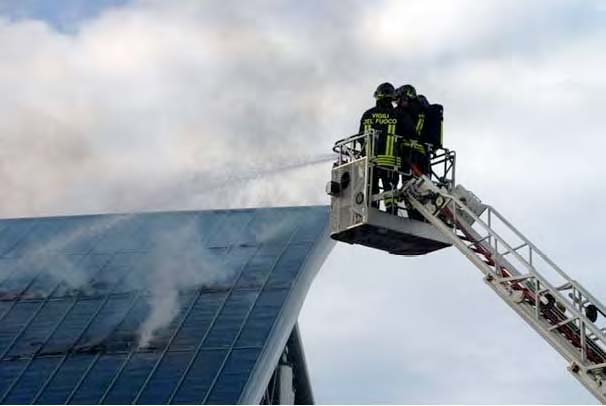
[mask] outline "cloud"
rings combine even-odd
[[[330,145],[329,131],[322,131],[322,91],[310,93],[303,90],[314,71],[315,61],[281,58],[281,50],[292,46],[273,39],[275,33],[256,29],[252,22],[231,28],[203,24],[187,13],[190,7],[170,7],[142,4],[109,11],[98,19],[83,24],[75,35],[60,34],[39,21],[2,22],[0,41],[10,57],[0,73],[0,89],[11,96],[2,109],[10,119],[3,123],[2,182],[11,186],[0,208],[3,215],[154,209],[157,202],[141,203],[149,193],[187,178],[213,177],[222,172],[236,173],[240,176],[252,166],[278,160],[285,162],[320,153]],[[190,208],[187,198],[169,203],[171,208]],[[321,184],[316,183],[315,202],[324,201]],[[290,82],[287,87],[274,82],[277,77]],[[238,190],[232,190],[239,201]],[[254,197],[247,205],[255,205]]]
[[[244,7],[237,2],[141,1],[111,9],[75,25],[69,34],[34,19],[0,20],[0,81],[2,121],[0,125],[0,216],[17,216],[138,210],[327,203],[322,191],[329,165],[277,173],[270,169],[326,153],[333,141],[356,131],[360,113],[372,104],[372,90],[386,79],[399,85],[410,81],[431,100],[446,105],[445,142],[458,151],[458,180],[504,213],[573,276],[602,292],[600,252],[605,221],[600,209],[604,194],[599,176],[606,169],[598,153],[604,147],[602,113],[605,98],[603,1],[478,2],[465,1],[297,2],[259,1]],[[317,399],[322,402],[572,402],[593,401],[565,371],[563,360],[491,293],[454,249],[416,260],[398,258],[357,247],[337,247],[310,293],[301,321]]]
[[[565,371],[566,362],[482,282],[482,275],[452,248],[426,257],[414,258],[396,257],[364,248],[338,245],[317,278],[301,315],[302,331],[307,353],[313,387],[324,403],[473,403],[503,403],[532,402],[562,403],[577,401],[593,402],[592,397]]]

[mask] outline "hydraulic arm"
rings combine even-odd
[[[469,201],[479,201],[470,191],[461,199],[443,188],[437,186],[427,177],[420,174],[403,187],[403,191],[406,201],[419,212],[483,273],[485,282],[569,362],[568,370],[602,403],[606,403],[606,328],[597,324],[597,313],[606,314],[606,308],[584,288],[561,269],[493,207],[484,204],[485,211],[479,216],[469,206]]]
[[[453,245],[481,271],[487,284],[515,311],[564,357],[569,364],[568,369],[600,402],[606,403],[606,308],[582,286],[568,275],[494,208],[481,202],[475,195],[460,185],[454,185],[455,155],[453,151],[434,152],[430,170],[423,174],[417,167],[407,171],[381,167],[382,171],[391,170],[397,173],[398,184],[373,192],[371,185],[374,171],[379,167],[373,159],[373,140],[377,134],[370,133],[351,137],[336,143],[334,151],[339,155],[326,191],[331,195],[331,235],[335,239],[353,244],[360,244],[401,255],[420,255]],[[379,208],[386,197],[399,202],[399,209],[394,213],[386,213]],[[414,211],[420,214],[427,222],[410,219],[409,214]]]

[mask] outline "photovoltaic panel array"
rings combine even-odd
[[[328,212],[327,207],[294,207],[223,211],[173,212],[0,220],[0,404],[130,404],[256,403],[261,399],[259,387],[266,384],[294,325],[303,299],[314,276],[332,246],[327,232]]]

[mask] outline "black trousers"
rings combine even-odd
[[[407,172],[412,172],[411,170],[413,166],[420,170],[424,174],[429,174],[430,168],[429,169],[430,163],[429,157],[428,155],[417,150],[406,147],[402,149],[401,162],[402,160],[402,171]]]
[[[412,168],[414,167],[419,170],[422,174],[429,174],[430,170],[430,161],[428,155],[415,149],[404,147],[402,150],[402,171],[411,173],[408,175],[403,175],[403,182],[406,182],[412,178],[413,174]],[[417,211],[407,204],[407,214],[410,219],[421,221],[426,221],[425,218]]]
[[[379,180],[382,184],[383,192],[393,191],[397,186],[399,179],[399,173],[376,167],[374,167],[371,188],[372,195],[378,194],[381,190],[379,186]],[[394,199],[385,199],[386,210],[395,214],[397,209],[397,201]],[[379,208],[379,201],[372,202],[372,207]]]

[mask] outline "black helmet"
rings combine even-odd
[[[379,85],[374,93],[375,100],[376,99],[381,99],[385,98],[392,99],[395,97],[395,89],[393,85],[390,83],[386,82]]]
[[[417,99],[422,106],[424,107],[428,107],[430,104],[427,99],[424,95],[419,95],[418,94]]]
[[[417,94],[415,88],[411,85],[407,84],[398,88],[395,92],[395,98],[399,99],[404,98],[409,100],[417,97]]]

